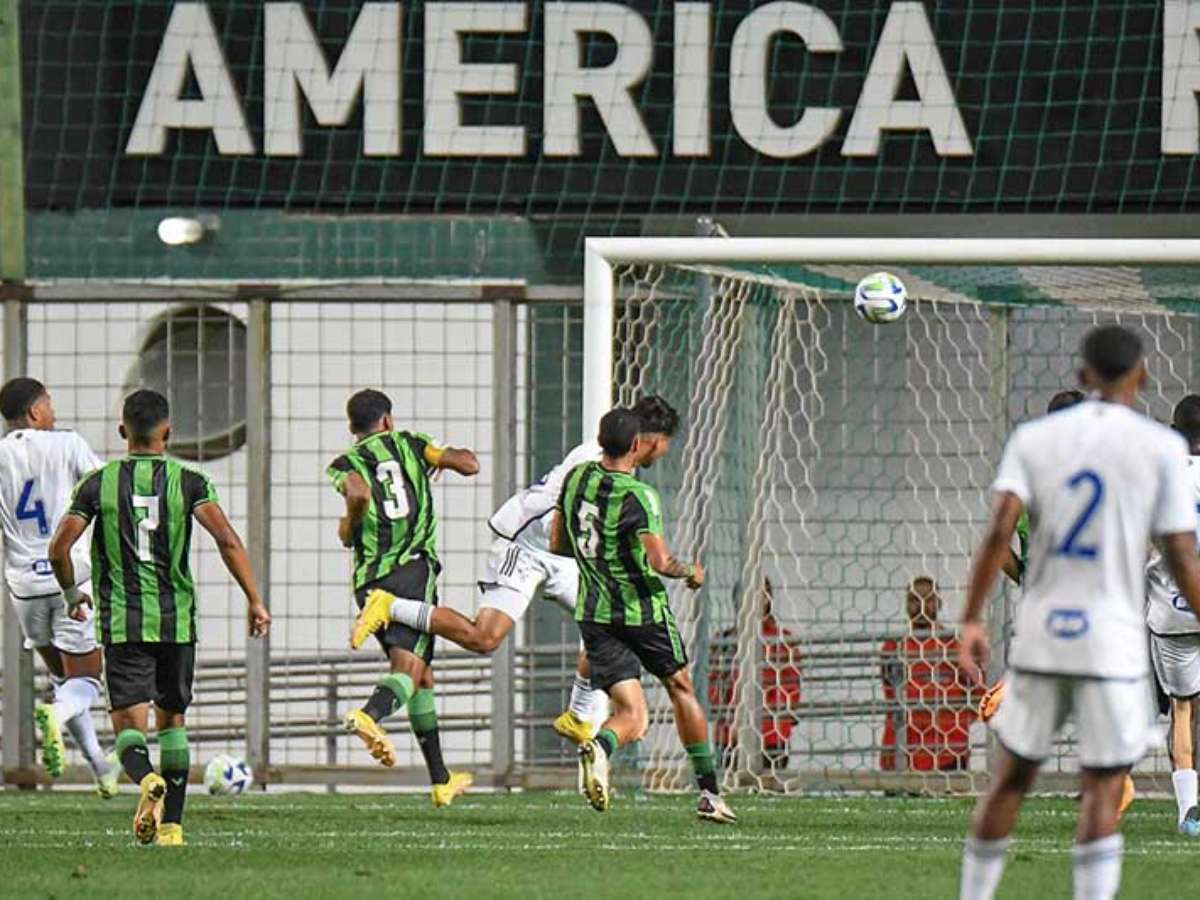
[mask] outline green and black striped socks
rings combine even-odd
[[[382,678],[362,710],[377,723],[385,719],[406,703],[414,693],[414,684],[412,678],[404,673],[392,673]]]
[[[421,689],[414,694],[407,704],[410,724],[425,759],[432,784],[446,784],[450,777],[442,756],[433,689]]]
[[[714,794],[719,793],[716,776],[715,756],[711,742],[706,741],[686,746],[686,751],[692,766],[700,788]]]
[[[131,728],[121,731],[116,740],[116,752],[124,770],[134,784],[140,784],[143,779],[154,771],[150,758],[145,736],[142,732]]]
[[[185,804],[190,766],[190,752],[186,728],[176,727],[159,731],[160,768],[167,785],[167,789],[163,811],[163,823],[181,823]]]

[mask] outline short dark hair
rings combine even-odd
[[[162,394],[150,389],[140,389],[127,396],[123,404],[122,419],[130,438],[134,440],[148,440],[155,429],[170,418],[169,400]]]
[[[1081,352],[1085,363],[1107,382],[1112,382],[1128,373],[1136,366],[1143,356],[1143,347],[1141,339],[1133,331],[1118,325],[1106,325],[1093,328],[1085,336],[1082,343]]]
[[[374,389],[363,389],[354,394],[347,403],[346,409],[351,430],[356,434],[364,434],[374,426],[385,416],[392,412],[392,403],[389,397],[382,392]]]
[[[631,410],[624,408],[615,408],[604,415],[600,422],[598,439],[602,449],[607,456],[614,458],[624,457],[630,452],[642,428],[641,418]]]
[[[677,411],[664,399],[656,394],[642,397],[631,409],[641,419],[641,429],[643,433],[652,434],[663,434],[669,437],[673,436],[678,428],[679,418]]]
[[[1176,405],[1173,415],[1173,427],[1193,445],[1200,443],[1200,395],[1191,394],[1186,396]]]
[[[31,408],[47,393],[44,384],[35,379],[26,377],[18,377],[10,380],[0,388],[0,412],[6,421],[16,421],[26,416]]]
[[[1086,399],[1084,393],[1076,389],[1067,389],[1059,392],[1053,395],[1048,404],[1047,409],[1047,414],[1053,413],[1076,405]]]

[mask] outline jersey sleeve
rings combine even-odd
[[[445,448],[438,443],[431,435],[419,432],[409,432],[403,434],[403,439],[410,445],[416,456],[424,462],[427,467],[438,467]]]
[[[1160,469],[1160,478],[1152,522],[1153,535],[1162,535],[1195,531],[1197,515],[1193,486],[1191,481],[1185,442],[1181,439],[1171,441],[1168,452],[1164,453]]]
[[[343,454],[332,461],[326,469],[326,473],[334,487],[339,493],[343,493],[346,480],[355,470],[348,454]]]
[[[82,478],[89,473],[101,467],[103,463],[83,437],[74,432],[72,444],[72,465],[74,469],[76,478]]]
[[[93,520],[99,511],[101,487],[101,472],[97,469],[82,478],[77,484],[73,491],[67,514],[77,516],[89,522]]]
[[[1028,467],[1024,459],[1021,444],[1022,431],[1019,429],[1007,442],[992,488],[994,493],[1012,493],[1024,503],[1028,506],[1032,493]]]
[[[628,493],[622,509],[621,520],[621,531],[639,535],[647,533],[659,536],[663,536],[663,529],[661,513],[661,502],[657,493],[652,487],[641,485]]]
[[[185,501],[188,505],[189,510],[195,510],[198,506],[208,503],[219,503],[219,498],[214,483],[207,474],[196,470],[185,469],[182,475],[182,487]]]

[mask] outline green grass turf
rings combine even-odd
[[[131,792],[107,803],[85,793],[0,793],[0,895],[26,898],[79,896],[258,897],[543,897],[864,898],[944,898],[957,896],[958,856],[971,801],[868,797],[834,798],[733,797],[741,823],[722,828],[694,820],[691,796],[618,795],[609,814],[596,814],[571,793],[471,794],[450,809],[433,811],[426,796],[297,794],[189,799],[186,849],[136,848],[129,829],[135,798]],[[1175,835],[1173,803],[1138,800],[1126,820],[1125,898],[1193,896],[1200,846]],[[999,896],[1012,898],[1070,897],[1071,837],[1076,805],[1067,799],[1039,799],[1028,804]]]

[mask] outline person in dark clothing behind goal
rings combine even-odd
[[[189,562],[193,517],[214,538],[224,564],[247,597],[249,634],[254,638],[267,634],[271,618],[259,594],[246,550],[219,504],[215,488],[207,475],[164,456],[171,431],[168,400],[156,391],[142,389],[126,397],[119,434],[127,441],[128,455],[88,474],[81,481],[50,545],[50,559],[69,612],[78,619],[94,601],[77,588],[70,550],[93,520],[92,559],[98,637],[104,649],[107,691],[121,765],[141,792],[133,823],[134,836],[142,844],[183,845],[182,823],[190,759],[184,716],[191,701],[197,630],[197,597]],[[155,706],[161,775],[152,767],[145,737],[152,702]]]

